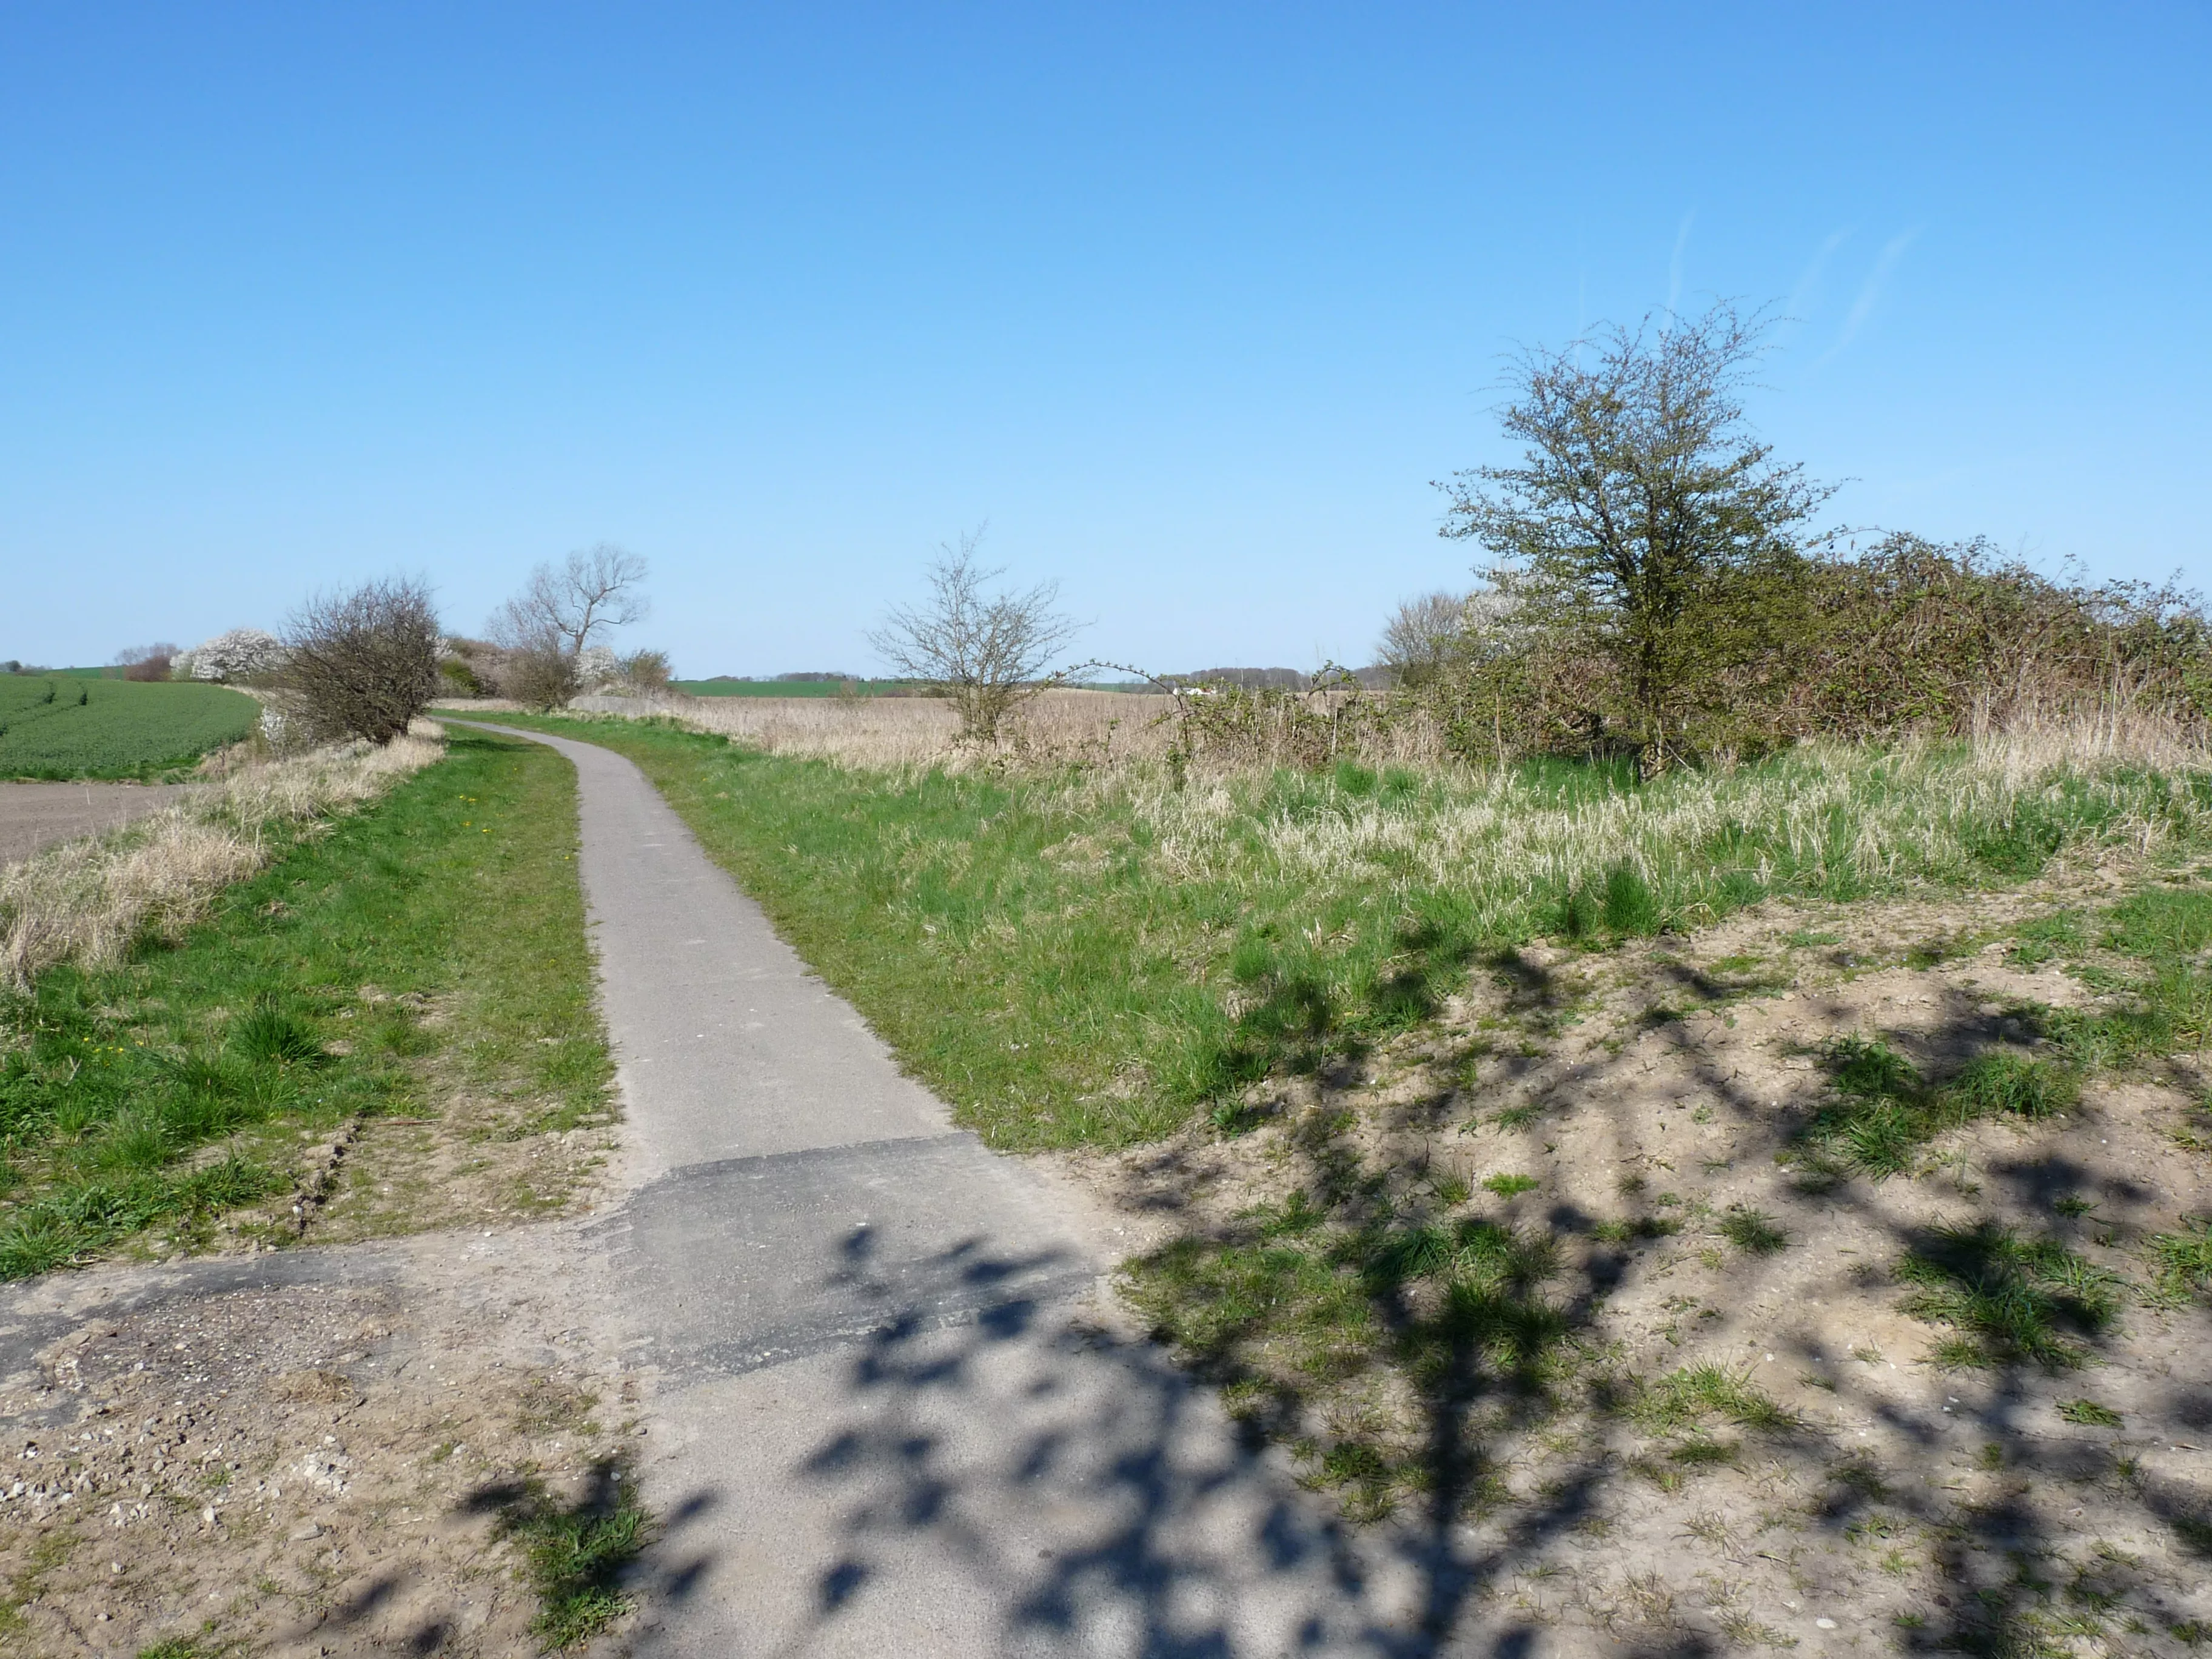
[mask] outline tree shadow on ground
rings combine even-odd
[[[2152,1382],[2125,1334],[2158,1328],[2198,1363],[2212,1358],[2203,1307],[2158,1309],[2077,1248],[2087,1228],[2141,1239],[2159,1194],[2102,1165],[2094,1185],[2124,1219],[2084,1218],[2069,1196],[2092,1182],[2079,1158],[2050,1146],[1990,1162],[1980,1219],[1930,1227],[1907,1198],[1915,1174],[1902,1164],[1879,1179],[1819,1140],[1820,1102],[1836,1095],[1833,1065],[1787,1103],[1701,1056],[1692,1069],[1701,1092],[1739,1128],[1745,1165],[1790,1163],[1804,1212],[1853,1242],[1861,1266],[1836,1258],[1823,1282],[1913,1319],[1929,1334],[1929,1358],[1904,1389],[1862,1386],[1875,1371],[1814,1318],[1753,1328],[1747,1314],[1786,1270],[1802,1287],[1804,1268],[1759,1211],[1715,1218],[1736,1247],[1710,1246],[1711,1340],[1635,1355],[1601,1338],[1598,1320],[1609,1297],[1686,1261],[1678,1214],[1655,1209],[1606,1222],[1557,1201],[1540,1222],[1510,1200],[1486,1208],[1378,1157],[1341,1106],[1316,1106],[1279,1143],[1296,1178],[1290,1196],[1167,1247],[1139,1265],[1133,1292],[1161,1336],[1262,1436],[1295,1450],[1304,1478],[1376,1525],[1359,1541],[1417,1571],[1419,1634],[1376,1638],[1379,1651],[1480,1651],[1501,1643],[1501,1607],[1575,1565],[1591,1535],[1615,1539],[1613,1588],[1577,1610],[1593,1638],[1631,1646],[1796,1644],[1728,1583],[1778,1561],[1777,1598],[1842,1595],[1880,1571],[1922,1591],[1871,1636],[1897,1649],[2054,1654],[2089,1638],[2183,1648],[2212,1635],[2188,1589],[2192,1561],[2212,1552],[2212,1493],[2176,1448],[2211,1409],[2194,1382]],[[2003,1024],[1961,995],[1912,1044],[1929,1069],[1904,1143],[1909,1152],[1966,1121],[1956,1091],[1989,1090],[1972,1063],[2004,1038]],[[1724,1351],[1748,1331],[1815,1376],[1837,1408],[1820,1413],[1779,1409]],[[1678,1535],[1729,1533],[1713,1498],[1723,1472],[1759,1495],[1768,1549],[1716,1537],[1696,1609]],[[2018,1112],[2022,1136],[2045,1143],[2096,1109],[2076,1102]],[[2125,1358],[2133,1374],[2124,1413],[2088,1400],[2084,1377]],[[1578,1112],[1626,1114],[1596,1063],[1571,1079]],[[1411,1386],[1412,1401],[1362,1412],[1358,1389],[1381,1365]]]
[[[1993,1231],[1931,1224],[1911,1171],[1881,1178],[1814,1157],[1838,1073],[1815,1070],[1784,1101],[1674,1025],[1654,1032],[1739,1140],[1738,1164],[1792,1194],[1782,1218],[1714,1206],[1709,1246],[1682,1229],[1682,1199],[1625,1185],[1609,1207],[1510,1188],[1455,1192],[1379,1152],[1341,1100],[1322,1099],[1275,1144],[1279,1196],[1220,1224],[1172,1188],[1199,1164],[1169,1164],[1162,1204],[1188,1235],[1137,1262],[1127,1288],[1163,1344],[1130,1340],[1071,1293],[1067,1261],[978,1232],[921,1257],[889,1261],[878,1232],[856,1226],[816,1247],[811,1273],[842,1312],[819,1436],[791,1449],[776,1477],[836,1515],[831,1548],[778,1564],[806,1582],[806,1626],[777,1650],[848,1647],[889,1626],[974,1650],[1152,1655],[1703,1653],[1862,1640],[1878,1649],[2057,1655],[2078,1638],[2178,1654],[2209,1628],[2189,1597],[2194,1551],[2212,1550],[2212,1500],[2176,1445],[2212,1422],[2212,1398],[2187,1367],[2212,1351],[2202,1308],[2159,1312],[2125,1297],[2104,1316],[2079,1265],[2086,1229],[2142,1235],[2158,1210],[2146,1182],[2100,1182],[2101,1218],[2059,1207],[2083,1179],[2088,1104],[2021,1124],[2021,1153],[1985,1161]],[[1892,1367],[1815,1310],[1849,1294],[1928,1338],[1977,1345],[1930,1365]],[[1911,1042],[1929,1102],[2001,1033],[1963,997]],[[1608,1337],[1613,1308],[1674,1274],[1709,1274],[1674,1339]],[[1632,1107],[1595,1060],[1556,1109],[1611,1117],[1617,1145],[1633,1141]],[[1771,1381],[1802,1367],[1820,1408],[1778,1402]],[[2140,1362],[2157,1322],[2180,1367],[2162,1379]],[[1525,960],[1528,1006],[1563,1002],[1556,976]],[[1405,1109],[1425,1125],[1453,1092],[1439,1089]],[[2132,1390],[2095,1415],[2124,1370]]]
[[[641,1602],[661,1608],[679,1606],[694,1595],[713,1558],[710,1553],[679,1547],[681,1535],[714,1506],[711,1495],[695,1493],[659,1516],[648,1513],[637,1499],[635,1474],[627,1457],[604,1456],[592,1462],[576,1490],[563,1495],[531,1473],[487,1482],[470,1490],[453,1508],[457,1517],[492,1517],[494,1539],[514,1540],[524,1576],[538,1604],[532,1632],[546,1651],[573,1647],[596,1636]],[[360,1584],[331,1607],[314,1628],[331,1635],[357,1637],[383,1650],[417,1655],[445,1653],[464,1631],[461,1609],[444,1608],[405,1616],[404,1629],[392,1626],[392,1603],[404,1601],[411,1579],[406,1572],[384,1572]],[[640,1561],[649,1546],[658,1546],[649,1568]]]

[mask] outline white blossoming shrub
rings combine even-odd
[[[603,646],[592,646],[585,648],[577,658],[577,678],[584,686],[595,690],[619,679],[621,676],[620,660],[613,649]]]
[[[207,641],[185,655],[191,678],[197,680],[228,681],[269,672],[282,664],[282,645],[274,635],[257,629],[244,628],[229,630]]]

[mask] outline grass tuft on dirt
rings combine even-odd
[[[587,1641],[628,1612],[634,1602],[621,1583],[623,1572],[653,1540],[653,1517],[635,1499],[635,1470],[610,1458],[592,1467],[583,1495],[570,1502],[559,1501],[538,1480],[526,1480],[494,1494],[500,1509],[498,1533],[518,1540],[541,1608],[532,1628],[547,1650],[569,1648]]]
[[[1911,1316],[1948,1328],[1954,1334],[1936,1345],[1930,1358],[1941,1368],[1984,1368],[2030,1361],[2054,1372],[2079,1368],[2092,1357],[2087,1340],[2102,1335],[2116,1321],[2122,1303],[2121,1281],[2056,1238],[2023,1239],[2013,1230],[1986,1219],[1965,1226],[1936,1228],[1895,1264],[1895,1278],[1912,1289],[1901,1305]]]
[[[173,945],[149,939],[116,968],[55,967],[0,1006],[0,1276],[15,1278],[80,1261],[133,1238],[155,1253],[212,1245],[226,1215],[262,1206],[245,1232],[276,1243],[300,1231],[287,1201],[315,1151],[356,1121],[436,1115],[455,1090],[488,1091],[520,1103],[532,1133],[605,1120],[610,1064],[595,1012],[577,879],[573,772],[542,746],[456,732],[447,756],[353,817],[301,827],[267,868],[222,894],[210,917]],[[435,1224],[449,1218],[431,1204],[413,1224]]]

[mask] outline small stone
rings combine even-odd
[[[307,1541],[320,1537],[322,1530],[319,1524],[312,1522],[293,1529],[288,1535],[288,1541],[295,1542]]]
[[[1824,1630],[1833,1630],[1838,1628],[1837,1622],[1832,1619],[1823,1617],[1815,1620],[1816,1627]]]

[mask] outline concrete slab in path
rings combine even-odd
[[[594,745],[495,726],[552,744],[575,763],[580,782],[583,874],[640,1179],[623,1206],[592,1226],[635,1357],[660,1374],[644,1486],[668,1530],[648,1564],[639,1651],[653,1655],[1261,1655],[1433,1651],[1419,1616],[1437,1592],[1413,1566],[1364,1560],[1271,1461],[1248,1449],[1215,1401],[1144,1345],[1115,1340],[1083,1312],[1106,1262],[1073,1206],[1033,1171],[955,1129],[943,1104],[907,1076],[853,1011],[809,972],[629,762]]]

